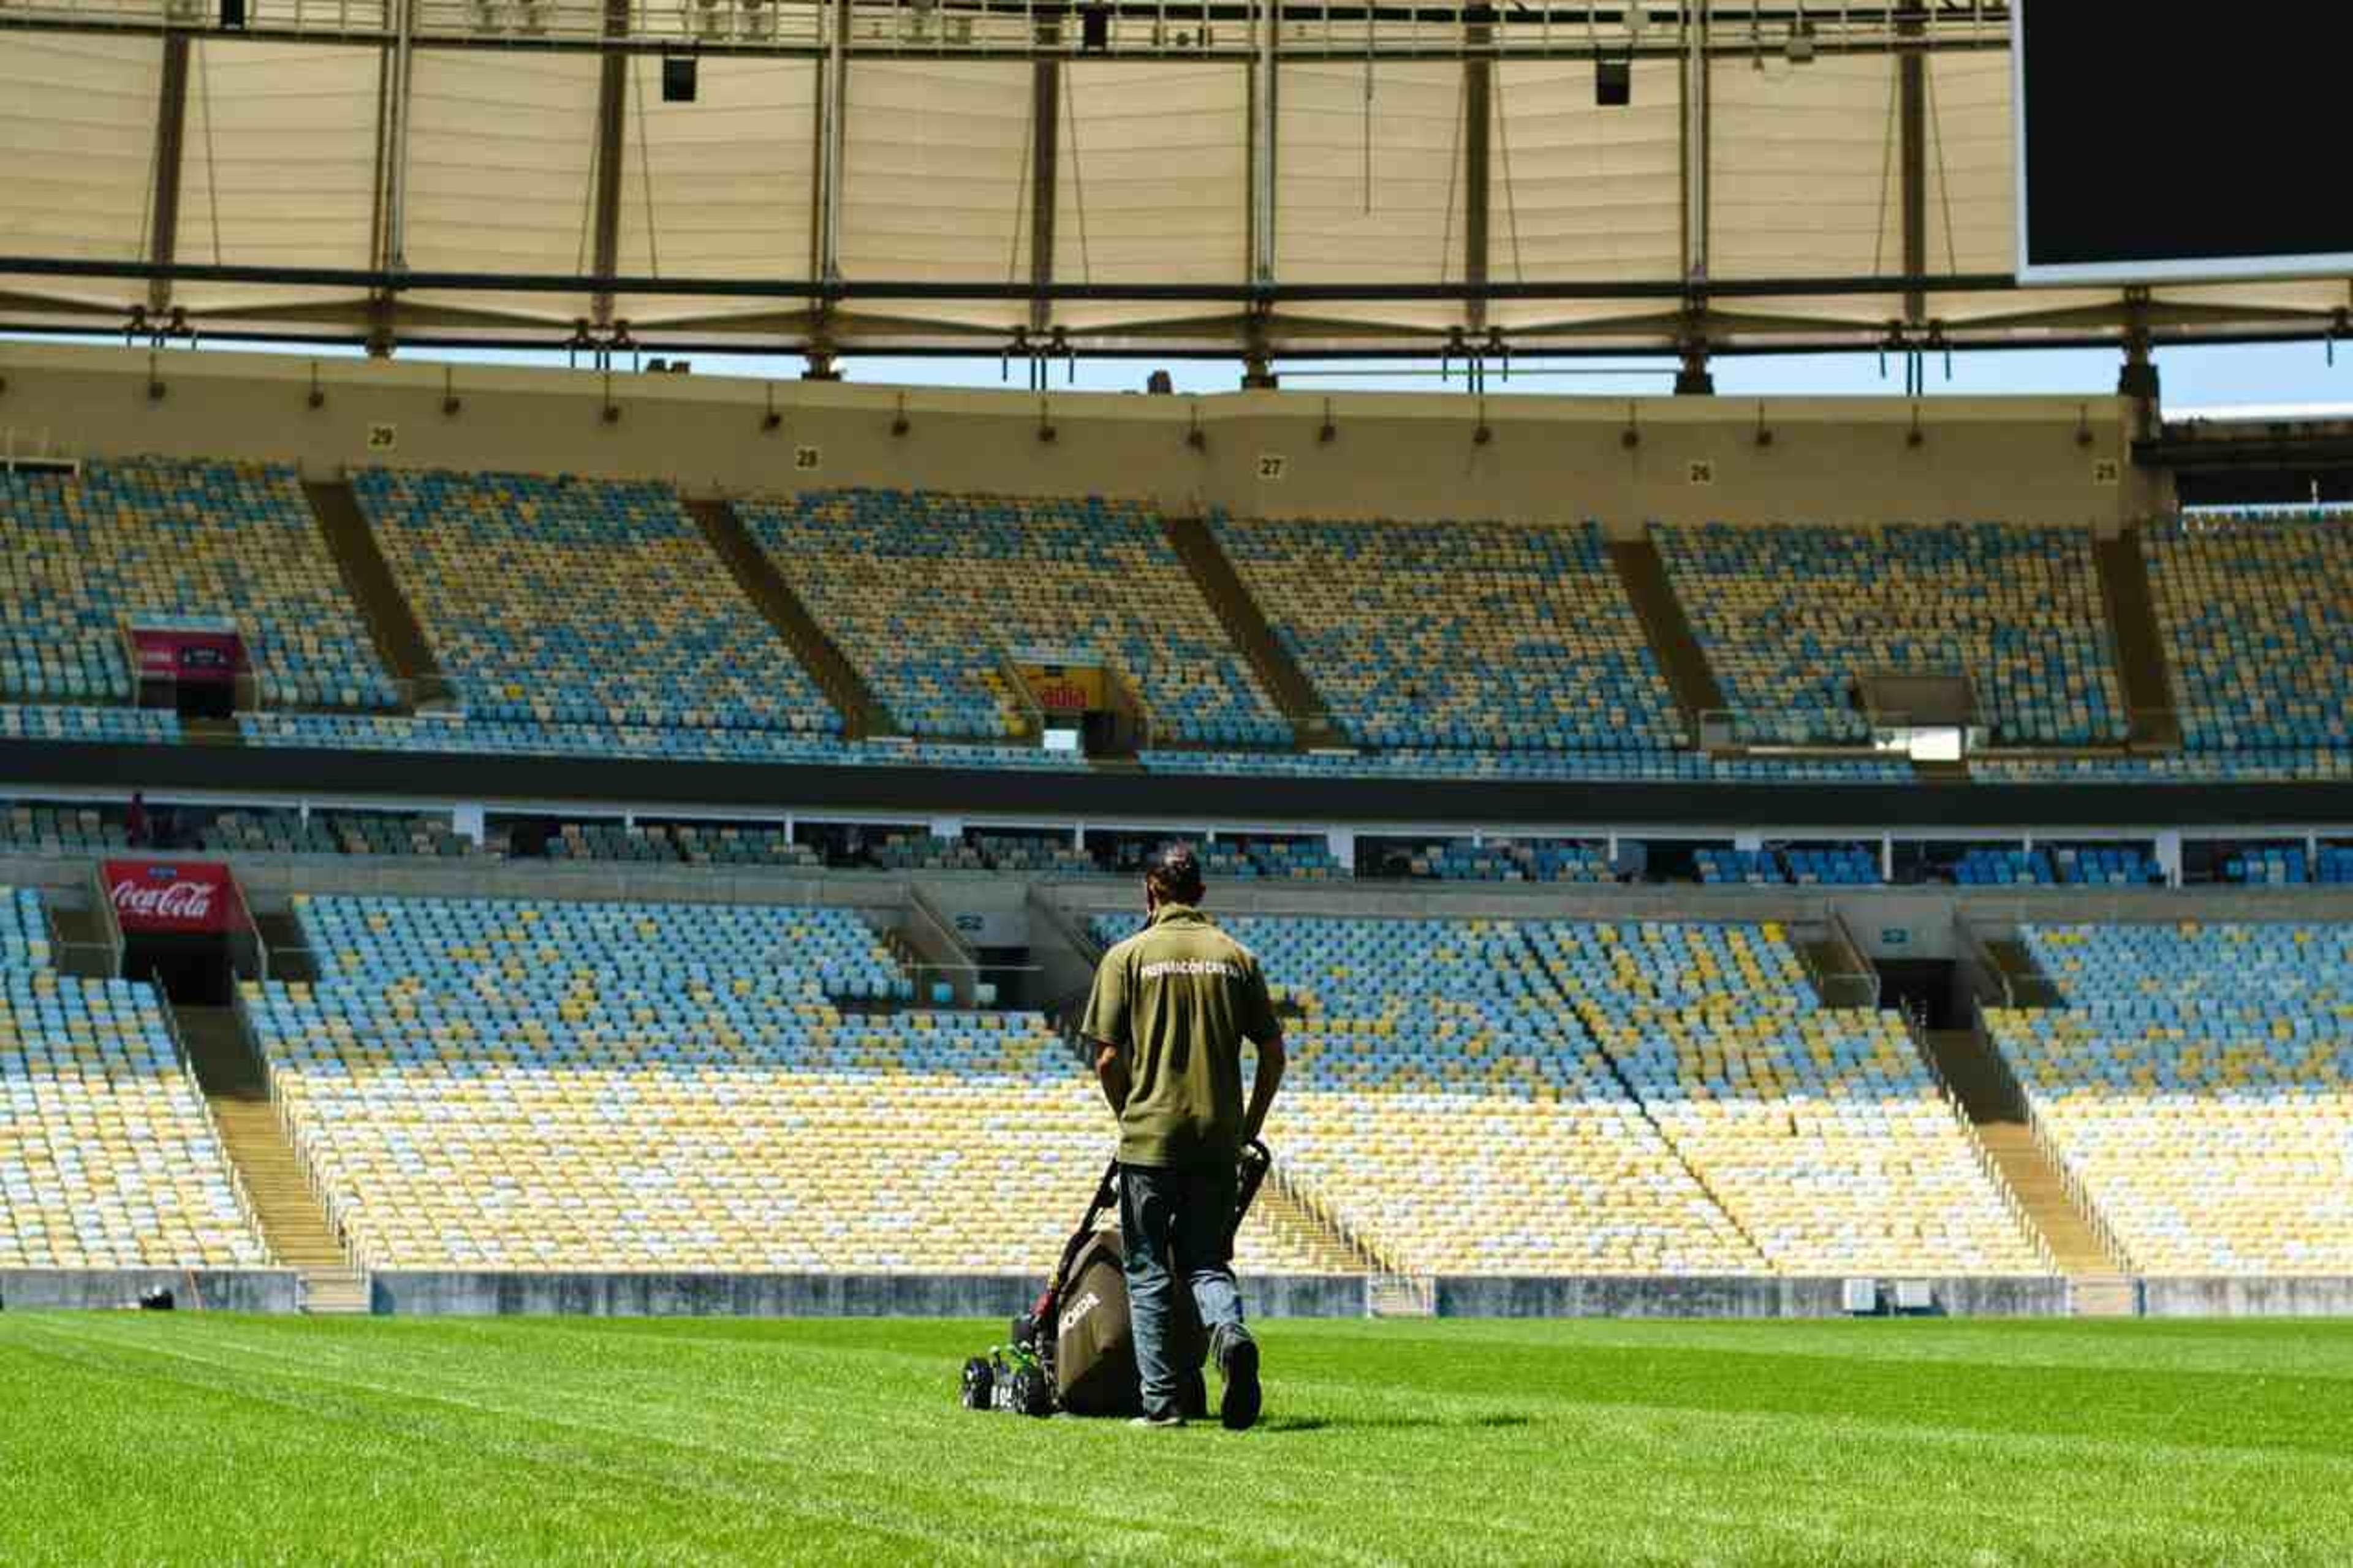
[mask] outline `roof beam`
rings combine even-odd
[[[1924,270],[1926,253],[1926,54],[1921,48],[1913,46],[1897,56],[1903,267],[1905,275],[1917,277]],[[1905,291],[1904,307],[1906,322],[1920,325],[1926,318],[1926,293],[1915,289]],[[1898,24],[1906,37],[1918,37],[1925,26],[1916,16]]]
[[[149,260],[161,268],[169,268],[175,263],[191,40],[185,32],[173,31],[164,36],[153,161],[153,181],[150,203]],[[150,279],[147,303],[150,312],[168,310],[172,299],[172,276],[161,271]]]
[[[1029,267],[1029,278],[1036,290],[1029,306],[1029,324],[1032,333],[1044,332],[1050,326],[1051,306],[1049,291],[1053,284],[1059,178],[1059,133],[1063,87],[1061,60],[1050,57],[1039,58],[1032,66]],[[1039,22],[1039,42],[1049,44],[1059,32],[1059,22],[1050,17]]]
[[[1492,55],[1475,52],[1492,47],[1493,28],[1483,21],[1465,25],[1465,43],[1474,52],[1463,61],[1464,168],[1465,209],[1463,277],[1470,289],[1482,289],[1488,281],[1490,263],[1490,224],[1491,136],[1493,99],[1494,62]],[[1487,301],[1474,294],[1468,304],[1468,326],[1481,331],[1487,325]],[[1493,14],[1486,6],[1472,11],[1482,17]]]
[[[608,330],[613,324],[615,294],[609,281],[617,271],[622,168],[625,153],[627,95],[631,57],[621,50],[608,49],[601,57],[596,135],[592,221],[592,275],[603,281],[592,297],[591,312],[595,326]],[[626,37],[629,25],[629,0],[606,0],[604,26],[607,37]]]

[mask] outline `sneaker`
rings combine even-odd
[[[1181,1414],[1172,1413],[1141,1415],[1131,1419],[1130,1425],[1134,1427],[1157,1429],[1184,1427],[1187,1423]]]
[[[1260,1352],[1253,1339],[1238,1334],[1229,1339],[1219,1360],[1223,1382],[1219,1417],[1226,1429],[1242,1431],[1256,1424],[1261,1409],[1262,1396],[1259,1375]]]

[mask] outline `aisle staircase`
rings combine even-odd
[[[723,499],[689,500],[686,508],[733,575],[741,592],[763,615],[841,716],[848,739],[885,738],[902,734],[902,730],[837,643],[818,622],[767,555],[750,536],[731,503]]]
[[[57,956],[59,973],[82,978],[101,979],[115,977],[117,972],[109,927],[102,910],[93,902],[78,907],[65,905],[53,896],[47,907],[62,949]]]
[[[1199,517],[1163,516],[1162,522],[1168,542],[1233,642],[1245,653],[1262,688],[1293,728],[1295,747],[1301,751],[1347,746],[1349,741],[1312,682],[1282,646],[1207,522]]]
[[[2020,939],[1988,939],[1986,947],[2017,1005],[2023,1007],[2046,1007],[2063,1005],[2063,999],[2055,984],[2045,974]]]
[[[419,622],[385,559],[348,481],[304,481],[303,488],[324,540],[351,599],[359,606],[382,664],[407,693],[406,710],[456,707],[455,689],[442,674]]]
[[[2068,1279],[2071,1313],[2080,1316],[2135,1315],[2137,1310],[2137,1288],[2070,1193],[2063,1176],[2034,1136],[2016,1084],[1990,1042],[1976,1029],[1926,1031],[1921,1037],[1941,1076],[1959,1101],[2002,1181],[2018,1199],[2027,1220],[2042,1237],[2058,1269]]]
[[[262,1071],[240,1019],[233,1008],[200,1006],[170,1003],[181,1039],[220,1133],[227,1154],[239,1176],[273,1261],[299,1271],[301,1309],[308,1313],[365,1314],[371,1308],[365,1274],[353,1267],[332,1232],[299,1159],[283,1132]]]
[[[2137,530],[2129,526],[2116,539],[2096,539],[2093,544],[2123,696],[2130,714],[2128,742],[2136,751],[2178,751],[2182,744],[2182,731],[2172,702],[2169,674]]]
[[[244,744],[244,733],[234,718],[185,717],[181,720],[182,739],[189,745],[237,747]]]
[[[1314,1273],[1340,1275],[1362,1275],[1378,1272],[1378,1261],[1303,1202],[1279,1181],[1268,1180],[1261,1188],[1245,1225],[1268,1231],[1280,1243],[1308,1257]]]
[[[1644,630],[1655,659],[1685,721],[1686,728],[1695,744],[1700,741],[1702,715],[1725,711],[1729,705],[1670,583],[1664,565],[1652,542],[1648,538],[1609,540],[1608,550],[1619,579]]]

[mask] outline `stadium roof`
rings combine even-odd
[[[516,343],[1001,353],[1016,342],[1094,353],[1438,353],[1452,339],[1525,353],[1665,351],[1701,339],[1714,351],[2106,342],[2143,325],[2158,339],[2314,336],[2344,323],[2345,279],[2165,287],[2140,300],[2114,289],[2016,289],[2008,7],[1978,0],[1924,5],[1415,5],[991,0],[0,0],[0,326],[22,329]],[[695,61],[695,100],[664,101],[665,60]],[[1626,68],[1629,104],[1597,104],[1597,61]]]

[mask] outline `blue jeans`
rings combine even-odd
[[[1186,1387],[1198,1388],[1198,1365],[1172,1363],[1172,1331],[1186,1328],[1176,1286],[1180,1278],[1187,1286],[1199,1323],[1213,1348],[1248,1333],[1230,1258],[1229,1222],[1237,1193],[1237,1167],[1228,1161],[1218,1164],[1164,1167],[1121,1166],[1121,1222],[1134,1336],[1144,1410],[1153,1415],[1176,1411]]]

